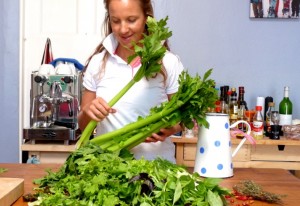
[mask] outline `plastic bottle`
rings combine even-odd
[[[284,96],[282,100],[279,105],[280,122],[279,123],[281,126],[286,125],[291,125],[292,123],[292,115],[293,105],[289,98],[289,88],[290,87],[286,86],[284,88]]]
[[[262,106],[256,106],[256,111],[253,117],[253,123],[252,134],[253,138],[258,139],[256,140],[263,139],[264,133],[264,120],[262,114]]]

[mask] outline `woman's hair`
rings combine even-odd
[[[109,15],[109,7],[111,0],[103,0],[106,11],[105,17],[103,25],[105,34],[105,38],[106,37],[113,32],[112,31]],[[137,1],[139,3],[145,16],[146,17],[151,16],[149,17],[154,17],[154,13],[153,8],[151,1],[152,0],[134,0]],[[89,63],[94,55],[99,53],[103,51],[104,50],[103,41],[96,47],[96,48],[92,55],[88,58],[84,70],[86,69]],[[106,52],[103,59],[103,62],[101,70],[103,69],[104,70],[109,54],[110,53]],[[164,67],[161,72],[164,77],[164,79],[166,79],[166,75],[164,69]],[[169,47],[167,41],[165,41],[164,45],[169,51]],[[146,25],[145,27],[145,31],[148,32],[147,29]]]

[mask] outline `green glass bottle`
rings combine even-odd
[[[278,123],[281,125],[291,125],[292,123],[292,115],[293,105],[290,99],[289,98],[289,88],[290,87],[286,86],[284,88],[284,96],[282,100],[279,105],[280,122]]]

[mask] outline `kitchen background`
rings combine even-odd
[[[229,2],[202,0],[154,0],[155,14],[158,19],[169,16],[169,26],[173,33],[170,43],[172,51],[180,56],[182,61],[191,74],[199,73],[201,76],[208,68],[214,68],[212,78],[216,80],[218,87],[226,84],[232,87],[245,86],[245,98],[250,108],[254,108],[257,96],[272,96],[276,104],[276,110],[283,95],[283,89],[285,85],[290,86],[290,97],[294,104],[293,117],[300,119],[300,95],[298,91],[300,74],[299,67],[300,32],[299,19],[249,19],[249,1],[242,1],[234,0]],[[103,11],[102,0],[28,0],[24,1],[12,0],[8,1],[0,0],[0,63],[1,67],[0,84],[0,106],[1,110],[0,119],[0,162],[17,162],[21,161],[20,145],[22,141],[22,129],[29,126],[29,105],[30,73],[41,65],[42,54],[47,37],[51,38],[54,58],[62,57],[75,58],[83,64],[98,42],[102,40],[101,25],[103,17]]]

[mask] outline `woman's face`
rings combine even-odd
[[[145,16],[138,0],[111,0],[109,7],[109,16],[111,24],[112,31],[120,44],[127,47],[132,48],[132,41],[137,42],[142,39],[145,27],[146,20],[146,16]]]

